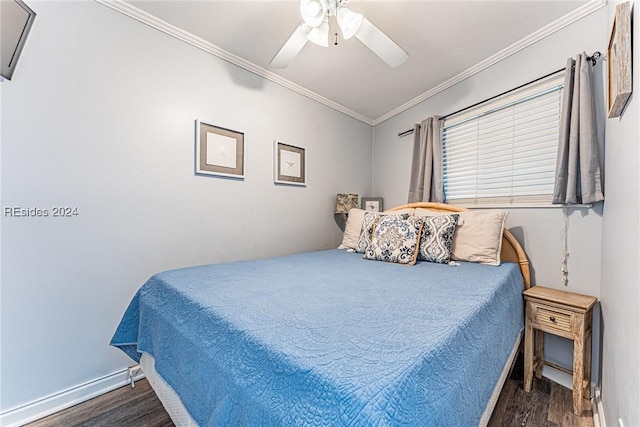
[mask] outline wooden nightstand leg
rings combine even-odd
[[[584,367],[585,357],[585,345],[584,330],[581,316],[577,316],[576,319],[574,342],[573,379],[573,411],[575,415],[581,415],[582,411],[582,404],[584,385],[584,375],[585,371]]]
[[[585,399],[591,399],[591,363],[592,341],[592,335],[590,331],[585,341],[584,356],[584,377],[585,381],[583,394]]]
[[[544,362],[544,334],[542,331],[534,329],[534,343],[535,363],[534,367],[535,373],[535,377],[540,380],[542,377],[542,373]]]
[[[532,386],[534,362],[534,338],[533,340],[534,331],[529,321],[527,321],[525,328],[524,358],[524,389],[527,393],[531,391]],[[528,315],[529,310],[527,310]]]
[[[586,333],[585,346],[585,356],[584,375],[585,379],[584,383],[584,396],[587,400],[591,398],[591,370],[592,338],[592,321],[593,311],[591,310],[586,313],[585,317],[585,321],[584,325],[589,327]]]

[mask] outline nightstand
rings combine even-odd
[[[598,298],[590,296],[539,286],[535,286],[523,292],[526,303],[525,338],[525,371],[524,388],[527,393],[531,391],[534,372],[539,380],[542,375],[542,368],[544,364],[559,370],[573,375],[573,412],[577,415],[581,415],[583,398],[590,399],[591,353],[592,329],[592,309]],[[574,344],[573,371],[544,360],[544,334],[546,332],[572,340]]]

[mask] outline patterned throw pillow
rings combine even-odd
[[[423,225],[423,219],[413,216],[406,219],[399,218],[398,216],[384,216],[375,223],[373,232],[371,238],[371,243],[364,253],[364,259],[377,260],[412,265],[416,263],[418,252],[418,246]]]
[[[419,259],[430,262],[441,263],[449,263],[451,259],[452,244],[459,216],[458,214],[453,214],[449,215],[429,216],[422,217],[424,224],[420,240],[419,251]]]
[[[359,238],[355,250],[358,253],[364,253],[371,243],[371,239],[375,224],[378,219],[384,217],[392,217],[401,219],[405,219],[409,217],[409,214],[388,215],[379,213],[371,212],[365,212],[363,220]]]

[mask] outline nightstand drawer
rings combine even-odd
[[[571,314],[553,310],[545,307],[537,306],[536,309],[536,314],[535,318],[537,323],[543,326],[558,330],[558,331],[571,332]]]

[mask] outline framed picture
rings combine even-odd
[[[284,184],[306,186],[306,155],[305,148],[297,147],[279,142],[274,140],[274,182],[277,184]]]
[[[21,0],[11,0],[9,1],[0,1],[0,40],[2,40],[2,45],[0,51],[0,76],[11,81],[15,68],[35,18],[37,14],[31,9]]]
[[[361,197],[361,208],[366,211],[375,212],[383,212],[383,197]]]
[[[205,123],[196,120],[196,174],[214,175],[240,179],[244,179],[244,134],[239,132],[219,127]]]
[[[608,118],[613,118],[621,116],[623,110],[632,92],[632,72],[631,43],[631,6],[630,2],[626,2],[617,5],[607,53],[608,75]]]

